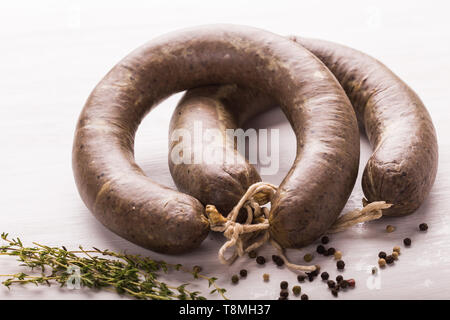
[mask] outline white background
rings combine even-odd
[[[438,133],[440,156],[438,176],[432,192],[421,208],[411,216],[380,221],[358,226],[344,233],[332,237],[332,245],[343,251],[347,265],[343,276],[356,278],[357,288],[340,295],[339,299],[415,299],[450,298],[448,287],[450,276],[450,183],[449,179],[450,123],[449,101],[450,73],[450,26],[447,1],[198,1],[2,1],[0,5],[0,218],[0,231],[5,231],[29,244],[33,241],[76,248],[80,244],[144,254],[189,266],[200,263],[208,275],[219,276],[219,283],[228,289],[229,297],[246,299],[277,298],[281,279],[294,285],[296,276],[286,269],[278,269],[271,263],[261,267],[245,257],[229,268],[219,265],[215,254],[223,240],[222,235],[210,235],[198,250],[181,256],[162,256],[136,246],[108,231],[87,210],[78,195],[73,179],[71,167],[71,147],[76,120],[88,95],[95,85],[115,63],[136,47],[158,35],[184,27],[213,23],[230,23],[251,25],[284,35],[291,34],[321,38],[349,45],[375,56],[391,68],[419,94],[429,109]],[[167,140],[168,120],[179,95],[166,101],[146,118],[137,134],[136,149],[137,161],[149,176],[160,182],[173,187],[167,164]],[[295,138],[281,111],[276,110],[255,120],[253,126],[265,128],[279,128],[281,136],[281,168],[278,175],[262,178],[278,185],[289,168],[295,156]],[[119,298],[116,294],[54,288],[16,287],[9,290],[0,286],[0,299],[34,299],[53,298],[87,299]],[[374,289],[368,270],[377,260],[378,250],[388,251],[408,235],[413,241],[412,247],[404,250],[395,266],[387,268],[378,276],[379,286]],[[327,299],[332,298],[324,283],[316,281],[302,285],[304,291],[313,299]],[[0,257],[0,274],[19,272],[17,264],[12,258]],[[319,264],[334,277],[337,273],[332,258],[317,257],[312,261]],[[346,209],[358,208],[362,194],[359,179]],[[244,267],[249,270],[249,276],[237,286],[230,285],[230,277]],[[299,251],[288,251],[293,262],[300,262],[303,255],[314,250],[316,244]],[[367,142],[363,137],[360,175],[371,152]],[[165,278],[172,283],[186,282],[189,277],[174,273]],[[417,225],[426,221],[430,227],[428,233],[418,233]],[[397,232],[388,234],[383,230],[388,223],[397,226]],[[271,281],[263,284],[262,273],[271,273]],[[273,250],[268,246],[261,253],[270,259]],[[195,281],[194,288],[206,291],[203,283]]]

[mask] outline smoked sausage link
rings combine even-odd
[[[394,205],[390,208],[383,211],[383,215],[394,216],[406,215],[415,211],[422,203],[429,193],[436,177],[438,162],[438,147],[435,129],[430,116],[423,103],[416,93],[386,66],[379,61],[357,50],[327,41],[297,37],[290,38],[302,45],[320,59],[331,71],[342,85],[354,107],[361,130],[365,131],[374,151],[367,163],[362,178],[362,185],[365,196],[369,202],[382,200]]]
[[[79,192],[86,205],[103,224],[126,239],[153,250],[166,253],[181,253],[197,247],[207,235],[209,226],[201,203],[195,198],[160,185],[147,177],[135,162],[133,152],[135,132],[144,116],[159,102],[171,94],[192,88],[214,84],[233,84],[267,92],[282,108],[293,128],[297,139],[297,157],[287,176],[281,184],[273,202],[270,219],[272,236],[284,247],[300,247],[311,242],[330,227],[346,203],[356,179],[359,156],[359,145],[357,121],[350,103],[342,88],[328,69],[308,51],[285,38],[254,28],[225,25],[190,29],[160,37],[135,50],[116,65],[95,88],[88,99],[78,121],[73,148],[73,170]]]

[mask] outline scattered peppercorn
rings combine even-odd
[[[378,263],[381,268],[385,267],[386,263],[386,260],[382,258],[381,257],[378,261]]]
[[[420,231],[427,231],[428,229],[428,225],[425,223],[421,223],[419,226]]]
[[[303,275],[299,275],[298,274],[297,279],[299,282],[304,282],[307,276],[302,274]]]
[[[321,276],[322,280],[328,280],[329,278],[329,274],[327,272],[323,272],[322,274],[321,272]]]
[[[354,279],[348,279],[347,281],[349,285],[351,288],[355,288],[356,283]]]
[[[336,284],[335,281],[331,280],[329,280],[328,279],[327,284],[330,289],[335,288]]]
[[[289,295],[289,292],[286,290],[281,290],[280,293],[280,297],[286,297],[286,299]]]
[[[315,265],[315,270],[313,271],[312,272],[314,276],[318,276],[320,272],[321,268],[320,265]]]
[[[338,275],[336,278],[336,281],[338,284],[343,280],[343,276],[342,275]]]
[[[410,238],[405,238],[403,241],[405,246],[410,246],[412,241],[411,240]]]
[[[393,251],[398,253],[399,254],[400,254],[401,248],[399,246],[395,246],[393,249]]]
[[[280,266],[284,265],[284,260],[280,257],[276,255],[272,255],[272,259],[274,263],[278,266]]]
[[[334,254],[335,261],[336,260],[340,260],[342,257],[342,252],[340,251],[336,251]]]
[[[389,233],[391,233],[395,231],[396,229],[395,227],[391,225],[387,225],[386,227],[386,231]]]
[[[388,255],[385,259],[387,264],[392,264],[394,261],[394,259],[392,255]]]
[[[336,264],[338,270],[343,270],[345,267],[345,262],[342,260],[338,260]]]
[[[246,277],[247,275],[247,270],[246,269],[242,269],[241,271],[240,269],[240,276],[242,277]]]
[[[268,274],[263,274],[263,280],[266,282],[268,282],[270,278],[270,275]]]
[[[372,267],[371,271],[373,275],[376,274],[378,270],[377,267]]]
[[[308,295],[304,294],[301,295],[301,300],[309,300],[309,299]]]
[[[318,245],[316,249],[317,253],[322,254],[324,254],[326,251],[325,247],[322,245]]]
[[[398,260],[398,256],[399,256],[398,252],[395,252],[395,251],[390,255],[395,259],[393,260]]]
[[[250,258],[255,259],[257,256],[257,252],[253,250],[248,253],[248,254]]]
[[[310,262],[312,261],[314,256],[312,254],[308,253],[309,254],[305,254],[304,257],[303,256],[305,262]]]
[[[237,284],[239,281],[239,276],[237,275],[233,275],[231,279],[232,283]]]
[[[256,262],[261,265],[265,264],[266,261],[264,257],[263,256],[259,256],[256,258]]]
[[[334,287],[331,291],[331,292],[334,297],[338,297],[338,290],[335,288]]]
[[[321,243],[324,244],[325,244],[329,243],[329,239],[330,240],[328,236],[323,236],[321,239]]]
[[[286,281],[282,281],[280,284],[280,288],[283,289],[287,289],[288,287],[288,282]]]
[[[296,296],[300,295],[301,291],[301,287],[297,285],[293,287],[292,290],[294,295]]]
[[[308,279],[311,283],[314,279],[314,275],[311,271],[310,273],[306,273],[308,277]]]
[[[336,249],[332,247],[330,247],[327,251],[328,255],[334,255],[336,251]]]
[[[379,258],[385,259],[387,255],[386,252],[382,251],[380,251],[378,255]]]
[[[202,267],[197,265],[193,267],[193,272],[196,273],[200,273],[202,271]]]
[[[339,285],[341,285],[339,286],[343,289],[346,289],[349,285],[349,284],[347,280],[342,280]]]

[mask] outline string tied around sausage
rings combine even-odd
[[[206,211],[210,224],[211,231],[222,232],[228,240],[223,244],[218,253],[219,260],[223,264],[231,265],[236,259],[268,242],[272,244],[287,267],[293,271],[310,272],[315,271],[318,266],[308,266],[295,264],[290,262],[285,253],[285,249],[280,245],[270,236],[269,227],[269,209],[262,206],[271,202],[279,187],[272,184],[263,182],[259,182],[250,186],[238,203],[226,217],[222,216],[218,211],[214,205],[206,205]],[[382,217],[382,210],[393,206],[383,201],[378,201],[370,203],[366,203],[362,209],[357,209],[340,216],[326,233],[334,233],[343,231],[356,224],[378,219]],[[236,221],[242,207],[247,213],[245,221],[241,223]],[[233,246],[234,249],[230,257],[226,258],[224,253]]]

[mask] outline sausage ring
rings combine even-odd
[[[196,87],[214,84],[235,84],[268,92],[284,111],[294,130],[297,140],[297,159],[275,195],[271,211],[272,220],[271,232],[282,247],[298,247],[313,241],[318,234],[324,233],[336,219],[349,196],[356,178],[359,158],[358,129],[353,109],[344,91],[329,70],[307,50],[285,38],[254,28],[230,26],[216,26],[188,30],[160,37],[137,49],[122,60],[103,78],[90,95],[78,120],[73,147],[73,170],[79,192],[86,205],[105,226],[130,241],[153,250],[165,253],[180,253],[197,247],[207,235],[209,226],[202,204],[195,198],[160,185],[149,179],[135,162],[133,152],[134,137],[140,121],[158,102],[176,92]],[[309,228],[311,232],[301,232]]]

